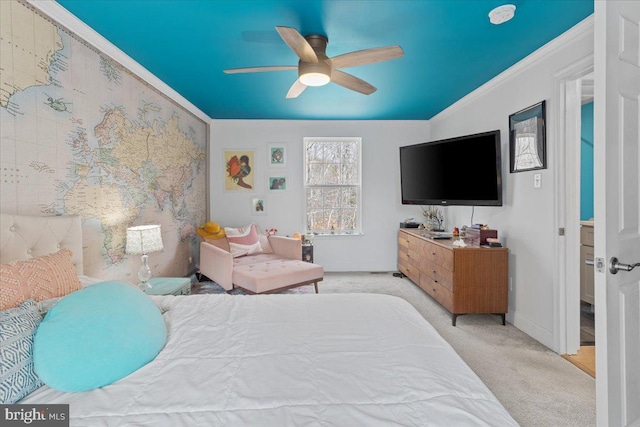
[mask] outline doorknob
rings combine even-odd
[[[640,263],[630,264],[626,264],[619,262],[618,258],[616,257],[611,257],[609,265],[609,269],[612,274],[617,274],[618,271],[626,271],[628,272],[632,270],[636,267],[640,267]]]

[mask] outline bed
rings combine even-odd
[[[391,425],[412,426],[518,426],[515,421],[486,386],[430,324],[407,302],[397,297],[375,294],[312,294],[308,295],[204,295],[151,297],[161,312],[167,328],[167,339],[163,349],[153,360],[126,377],[107,386],[78,393],[60,392],[45,385],[21,400],[22,404],[70,404],[71,425],[86,426],[320,426],[387,426]],[[8,222],[24,218],[3,215],[0,247],[3,253],[11,251]],[[51,218],[29,218],[28,221],[56,221]],[[81,242],[67,241],[76,251]],[[70,220],[61,216],[60,222]]]

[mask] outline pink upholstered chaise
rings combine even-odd
[[[315,292],[319,293],[317,283],[323,280],[323,267],[317,264],[301,261],[302,240],[280,236],[267,236],[261,235],[260,240],[265,252],[234,257],[228,247],[228,243],[225,238],[213,240],[207,239],[200,244],[200,273],[212,280],[228,291],[238,287],[251,294],[259,294],[272,293],[299,286],[310,284],[314,284]]]

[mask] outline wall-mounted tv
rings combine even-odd
[[[499,130],[400,147],[400,167],[402,204],[435,205],[502,206],[501,142]]]

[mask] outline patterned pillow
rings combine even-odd
[[[72,250],[64,248],[55,253],[28,259],[0,265],[0,311],[16,307],[30,298],[37,302],[51,298],[60,297],[82,288],[77,272],[72,260]]]
[[[263,253],[258,233],[254,224],[250,224],[249,226],[238,228],[231,228],[225,227],[225,231],[233,258],[237,257],[259,253]]]
[[[33,361],[33,341],[37,328],[41,321],[41,316],[34,301],[29,299],[18,307],[0,312],[0,361],[0,404],[13,404],[40,387],[43,383],[35,372]]]

